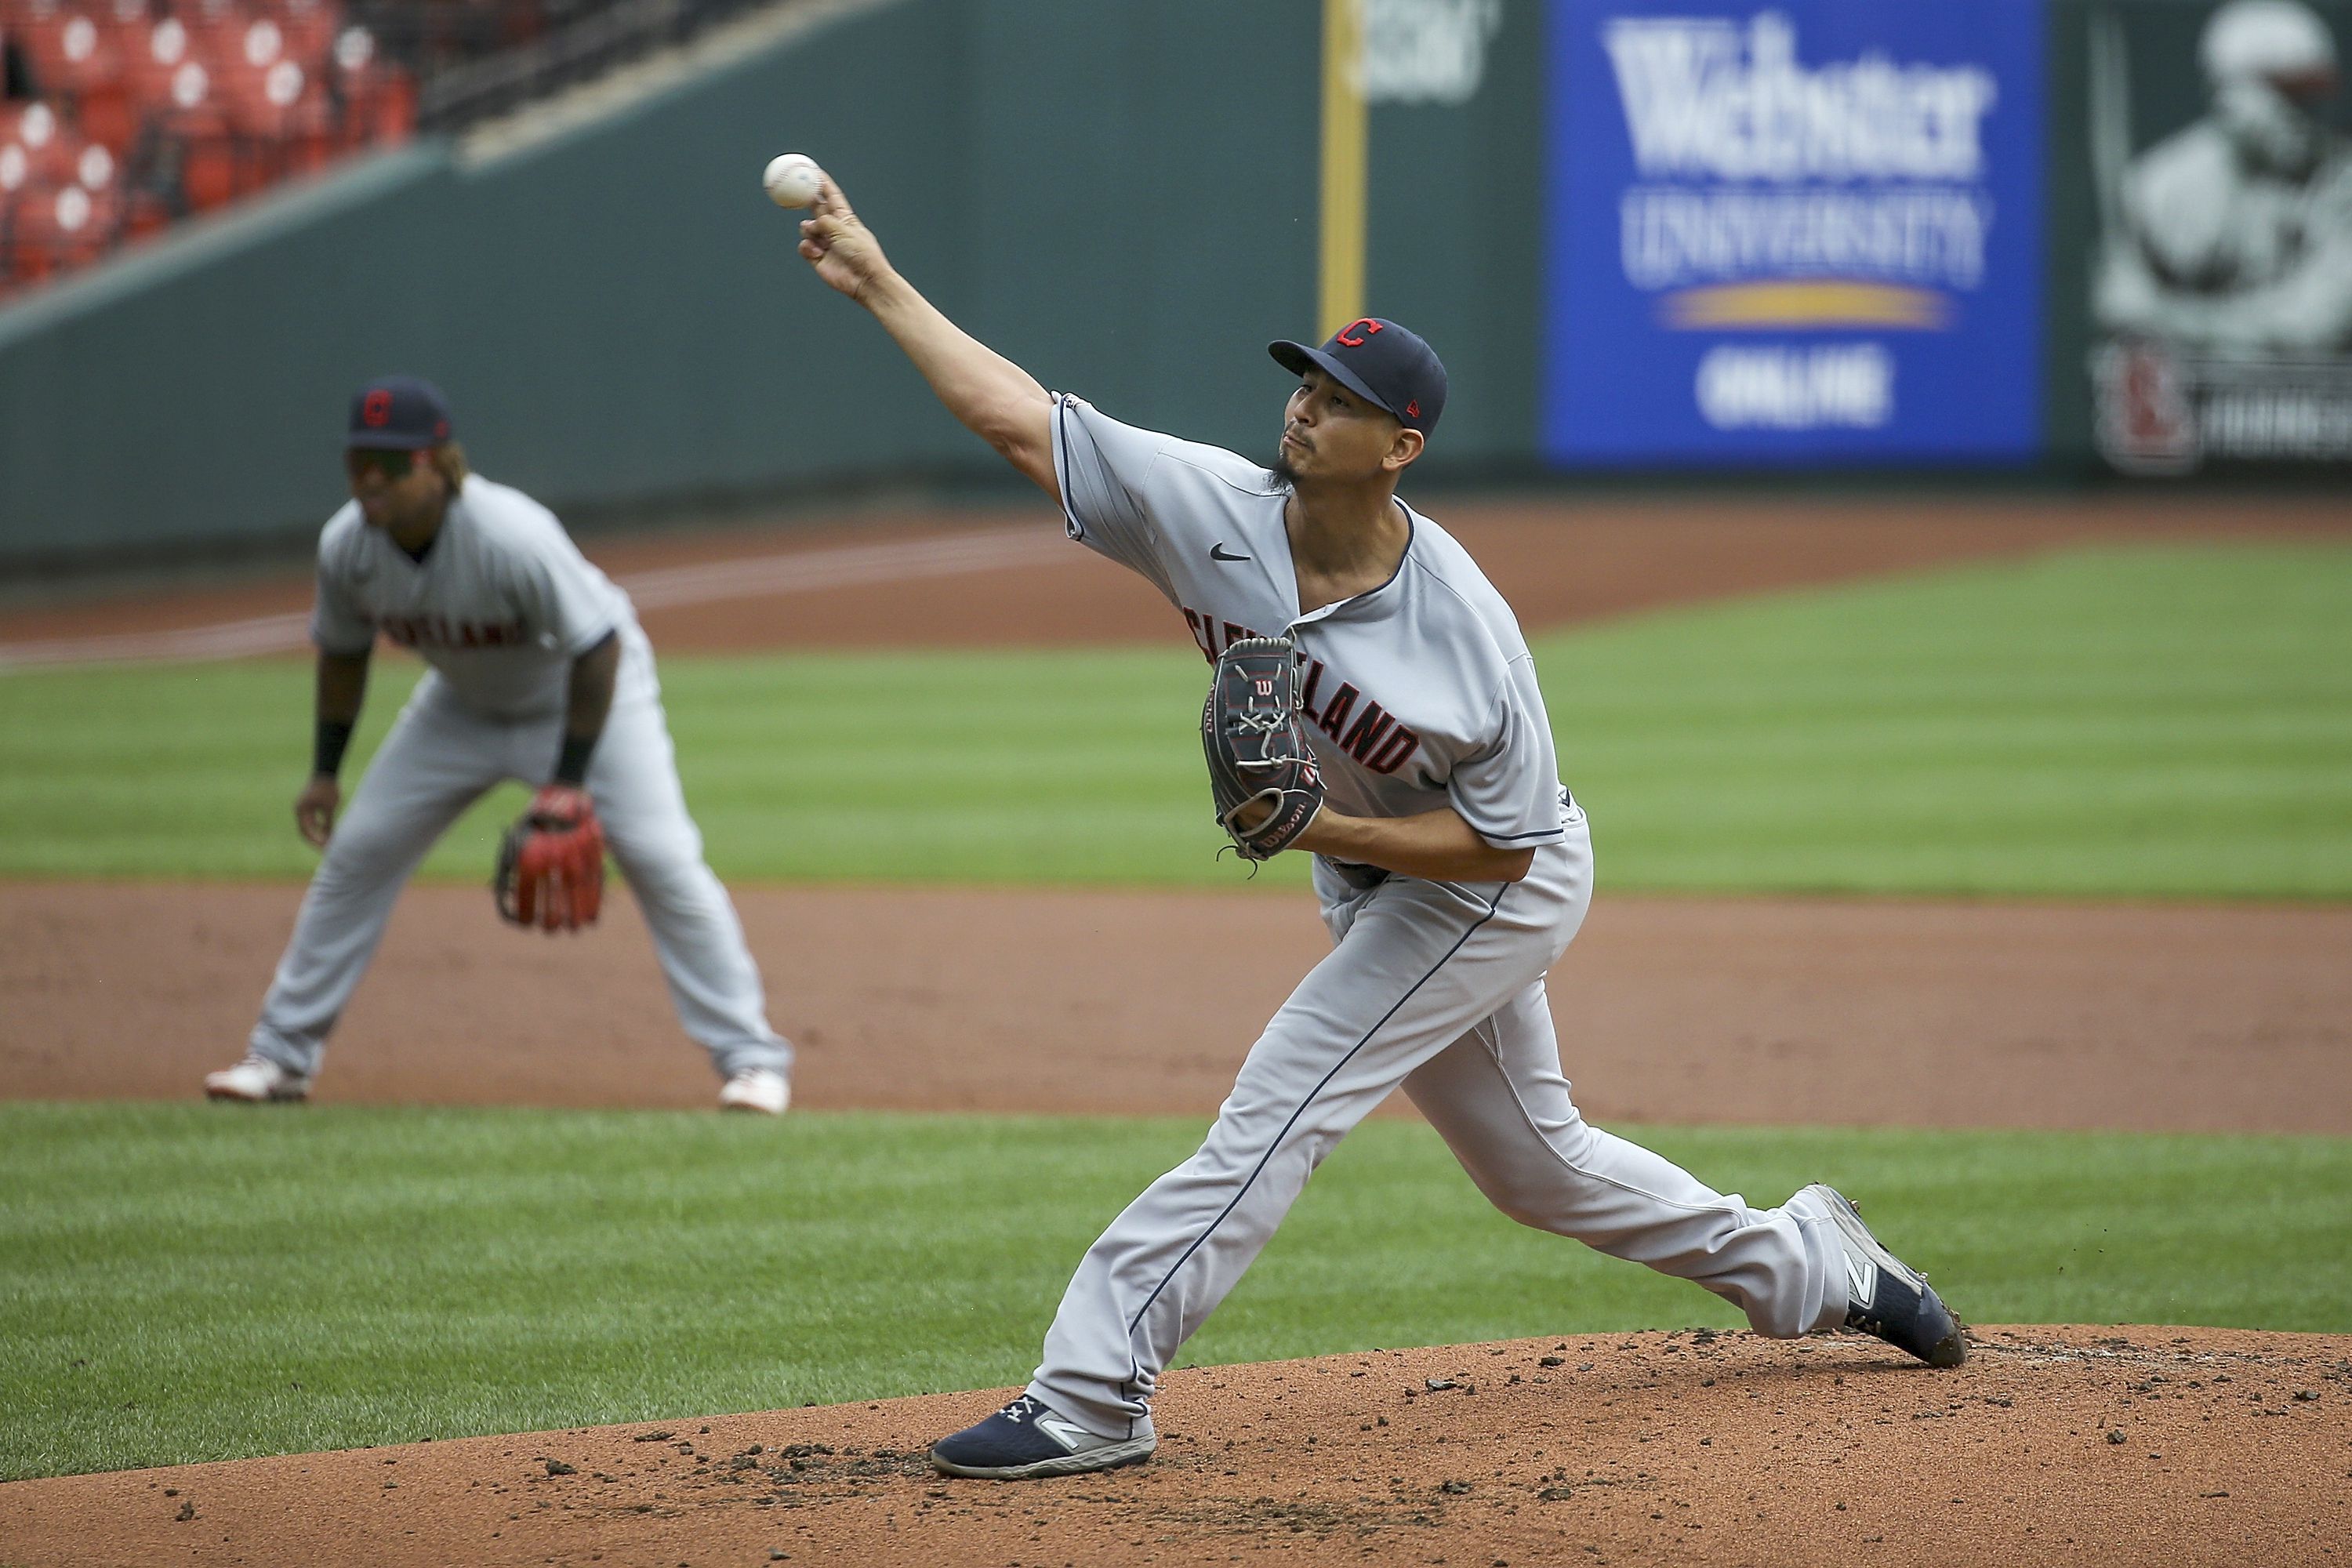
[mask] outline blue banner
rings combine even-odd
[[[1552,0],[1548,316],[1541,444],[1560,466],[1868,462],[2022,462],[2042,451],[2042,0],[1792,0],[1759,6],[1673,0]]]

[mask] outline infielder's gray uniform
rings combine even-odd
[[[616,632],[623,644],[613,701],[583,784],[649,927],[680,1021],[725,1078],[759,1068],[788,1072],[792,1050],[767,1025],[761,981],[728,894],[704,861],[700,836],[685,805],[649,646],[625,594],[581,554],[553,514],[519,490],[468,475],[422,562],[411,559],[383,530],[366,527],[356,500],[341,508],[321,531],[312,639],[327,654],[362,655],[381,632],[430,664],[334,828],[249,1041],[251,1053],[306,1077],[316,1073],[326,1038],[375,951],[400,889],[434,843],[482,793],[508,778],[541,784],[559,750],[572,660]]]
[[[1269,471],[1232,453],[1118,424],[1076,398],[1059,397],[1053,417],[1054,460],[1071,537],[1147,576],[1180,608],[1205,655],[1244,637],[1290,634],[1302,652],[1302,704],[1333,808],[1354,816],[1399,816],[1450,805],[1496,847],[1537,847],[1533,870],[1519,883],[1442,883],[1398,876],[1365,890],[1318,858],[1314,884],[1337,946],[1296,989],[1253,1047],[1201,1151],[1132,1202],[1088,1252],[1065,1296],[1028,1394],[1108,1438],[1146,1436],[1157,1376],[1238,1280],[1333,1144],[1402,1085],[1490,1200],[1512,1217],[1702,1285],[1741,1306],[1759,1332],[1787,1338],[1841,1325],[1849,1305],[1845,1254],[1832,1222],[1803,1198],[1768,1211],[1713,1191],[1663,1158],[1583,1123],[1563,1077],[1542,979],[1581,923],[1592,889],[1586,817],[1559,783],[1549,728],[1529,653],[1510,609],[1458,543],[1418,512],[1399,573],[1381,588],[1301,616],[1279,489]]]

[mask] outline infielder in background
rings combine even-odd
[[[205,1079],[211,1098],[261,1102],[305,1098],[331,1029],[376,949],[400,889],[433,844],[483,792],[510,777],[541,787],[528,818],[587,838],[588,869],[601,878],[599,821],[642,909],[684,1028],[706,1047],[722,1079],[722,1108],[781,1114],[787,1105],[791,1047],[768,1026],[760,978],[728,895],[704,860],[700,835],[687,811],[648,643],[625,594],[582,556],[555,516],[524,494],[469,472],[441,394],[426,382],[399,375],[372,383],[353,398],[346,458],[352,497],[321,531],[312,637],[319,649],[314,768],[294,807],[303,837],[325,849],[242,1061]],[[362,707],[372,649],[379,633],[417,652],[429,665],[338,823],[340,764]],[[594,894],[534,876],[519,889],[524,910],[552,930],[594,919]]]
[[[1577,931],[1591,893],[1586,816],[1559,783],[1549,722],[1528,648],[1509,608],[1458,543],[1393,494],[1441,417],[1447,380],[1428,345],[1393,321],[1358,320],[1319,348],[1277,342],[1272,356],[1296,374],[1273,470],[1232,453],[1127,426],[1039,383],[955,327],[888,266],[876,239],[828,182],[799,244],[823,280],[868,309],[955,415],[1062,506],[1070,536],[1144,575],[1177,606],[1204,655],[1261,634],[1293,638],[1301,670],[1299,701],[1328,795],[1297,847],[1315,851],[1314,885],[1336,945],[1277,1012],[1254,1047],[1200,1152],[1137,1198],[1087,1252],[1063,1300],[1028,1391],[992,1416],[933,1446],[932,1463],[949,1474],[1010,1479],[1100,1469],[1140,1460],[1156,1446],[1150,1405],[1161,1371],[1243,1275],[1332,1145],[1401,1086],[1492,1202],[1515,1219],[1698,1283],[1741,1307],[1759,1333],[1785,1338],[1851,1325],[1941,1366],[1964,1357],[1962,1331],[1921,1276],[1879,1246],[1844,1197],[1819,1184],[1770,1210],[1716,1192],[1661,1157],[1583,1123],[1563,1077],[1542,977]]]

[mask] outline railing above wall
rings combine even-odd
[[[597,77],[662,48],[684,43],[712,26],[778,0],[577,0],[555,12],[544,32],[511,47],[460,60],[426,72],[418,100],[420,129],[452,132]],[[432,6],[387,5],[381,11],[381,27],[417,26]]]

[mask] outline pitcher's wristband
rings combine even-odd
[[[315,725],[313,775],[336,776],[354,730],[353,722],[318,719]]]
[[[599,736],[583,738],[567,735],[564,740],[553,775],[552,783],[576,788],[582,785]]]

